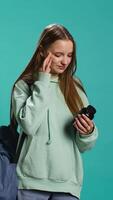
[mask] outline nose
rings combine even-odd
[[[67,65],[68,63],[68,59],[65,55],[62,59],[61,63],[64,65]]]

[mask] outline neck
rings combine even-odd
[[[51,77],[55,77],[54,78],[59,76],[57,75],[59,74],[51,74]]]

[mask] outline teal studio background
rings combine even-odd
[[[45,0],[40,1],[36,0],[9,0],[0,1],[0,125],[9,123],[9,112],[11,88],[14,82],[28,63],[35,49],[40,34],[45,26],[52,23],[60,23],[67,27],[74,37],[77,43],[77,51],[78,65],[77,74],[84,84],[91,104],[97,108],[97,113],[95,117],[95,121],[99,130],[99,137],[97,142],[95,148],[87,152],[82,155],[84,162],[84,181],[81,196],[81,200],[95,200],[106,199],[113,200],[113,122],[112,114],[113,110],[113,54],[113,0],[78,0],[71,0],[67,1],[61,0]]]

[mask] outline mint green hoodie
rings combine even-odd
[[[15,86],[12,99],[13,107],[13,111],[20,127],[20,132],[24,131],[27,135],[24,142],[17,166],[17,173],[19,180],[19,189],[32,189],[48,191],[59,192],[67,192],[79,198],[82,185],[83,177],[83,169],[81,157],[80,153],[93,147],[98,136],[98,132],[96,126],[93,132],[89,135],[83,136],[76,132],[73,126],[73,116],[66,104],[64,97],[59,87],[58,78],[53,78],[49,73],[39,72],[37,80],[31,87],[32,95],[30,94],[28,85],[22,80],[18,81]],[[86,107],[89,104],[86,96],[78,87],[77,89]]]

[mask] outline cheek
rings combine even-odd
[[[70,64],[72,60],[71,56],[68,60],[68,64]]]
[[[55,57],[57,58],[53,58],[52,60],[54,65],[55,64],[56,64],[60,62],[61,60],[62,59]]]

